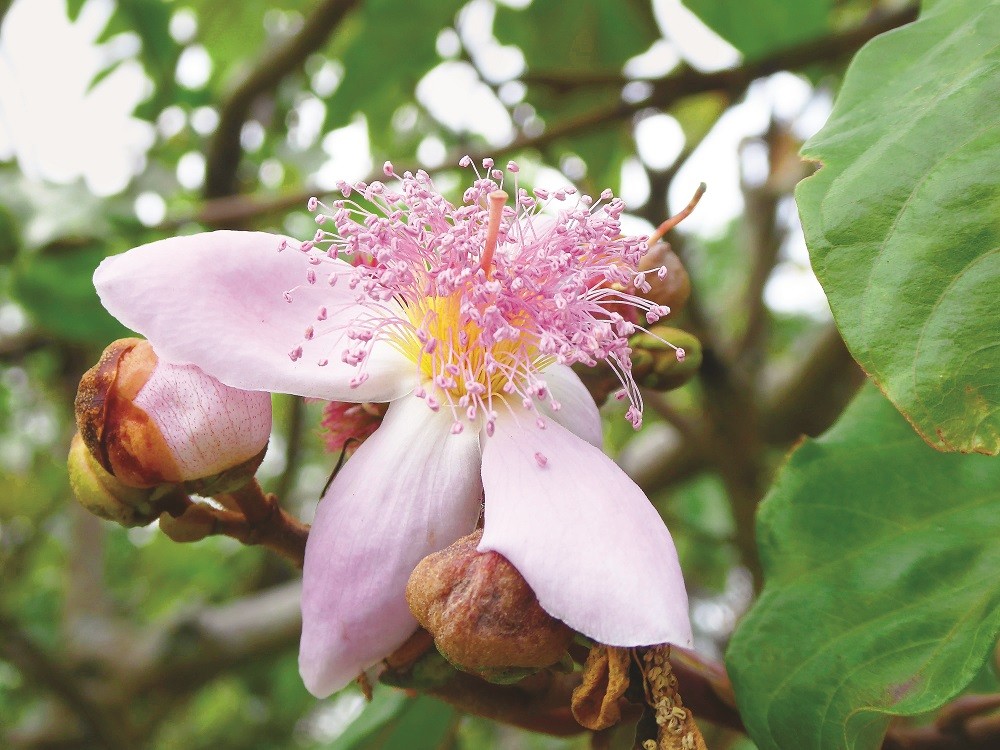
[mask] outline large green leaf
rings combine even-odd
[[[941,0],[928,7],[917,22],[877,38],[856,55],[828,123],[803,149],[803,154],[824,164],[817,174],[801,183],[796,196],[813,266],[827,294],[837,323],[853,355],[927,441],[938,449],[1000,453],[1000,217],[1000,45],[1000,4],[995,0]]]
[[[741,712],[752,738],[762,750],[862,750],[879,746],[891,715],[914,715],[937,708],[969,683],[994,646],[1000,626],[1000,462],[983,456],[937,453],[921,441],[878,392],[869,385],[826,436],[805,442],[792,456],[760,511],[758,534],[767,583],[762,596],[735,633],[726,659]]]
[[[690,8],[704,23],[738,49],[746,58],[753,59],[786,47],[820,36],[829,29],[831,0],[743,0],[737,2],[721,2],[717,0],[684,0],[684,4]]]
[[[577,73],[591,71],[617,72],[628,59],[645,51],[659,36],[649,3],[636,0],[577,0],[570,11],[565,3],[536,1],[523,10],[498,5],[493,34],[503,43],[516,45],[521,48],[528,68],[533,71]]]

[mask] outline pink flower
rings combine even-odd
[[[352,402],[390,402],[383,423],[346,464],[320,504],[306,548],[300,669],[308,690],[322,697],[342,687],[404,642],[416,626],[404,598],[405,583],[418,561],[474,530],[486,499],[484,534],[479,549],[501,552],[522,573],[547,612],[600,643],[622,646],[691,642],[685,590],[672,539],[642,491],[601,451],[601,424],[594,401],[568,365],[608,360],[621,377],[634,425],[640,421],[641,400],[630,375],[628,336],[636,329],[614,307],[639,307],[651,322],[668,311],[617,289],[646,284],[635,268],[646,249],[645,238],[621,237],[619,218],[625,206],[607,191],[596,202],[571,190],[530,195],[515,184],[512,206],[502,188],[504,175],[488,160],[457,208],[436,192],[427,173],[397,175],[388,162],[384,171],[394,184],[341,185],[343,198],[326,205],[310,200],[320,229],[305,243],[261,233],[221,232],[158,241],[103,262],[94,278],[104,305],[127,326],[148,336],[162,358],[193,364],[230,386]]]

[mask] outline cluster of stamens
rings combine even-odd
[[[571,189],[526,191],[518,185],[518,165],[509,162],[506,171],[514,180],[512,206],[504,189],[505,172],[485,158],[482,172],[465,156],[460,166],[473,168],[477,178],[456,207],[437,192],[427,172],[397,174],[389,161],[383,169],[393,188],[380,181],[339,184],[342,198],[326,203],[310,198],[309,209],[316,213],[317,233],[297,249],[308,257],[305,284],[347,284],[360,311],[346,328],[332,309],[320,308],[304,333],[304,340],[330,339],[329,355],[314,364],[324,367],[333,356],[357,368],[353,387],[367,380],[366,361],[375,342],[387,342],[412,360],[424,383],[413,392],[433,410],[448,408],[454,417],[453,432],[462,432],[464,422],[483,424],[491,435],[499,409],[519,404],[533,413],[540,427],[545,427],[538,405],[560,409],[545,384],[544,369],[554,363],[594,365],[605,359],[618,375],[630,404],[627,416],[637,428],[641,422],[642,400],[631,374],[629,336],[644,328],[634,313],[639,310],[650,325],[670,311],[626,290],[648,291],[645,273],[665,273],[665,268],[643,273],[635,269],[647,249],[646,237],[622,237],[620,223],[625,204],[606,189],[596,201]],[[294,361],[303,356],[299,345],[289,353]],[[284,293],[290,301],[296,289]]]

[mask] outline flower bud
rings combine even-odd
[[[98,363],[82,377],[76,400],[76,422],[87,448],[104,469],[125,485],[143,487],[208,479],[211,491],[220,492],[215,479],[222,474],[229,484],[245,482],[254,473],[265,451],[271,427],[271,401],[268,393],[244,391],[226,386],[192,365],[175,365],[159,360],[148,342],[137,339],[121,339],[108,346]]]
[[[423,559],[410,576],[406,592],[411,611],[423,627],[433,636],[438,650],[458,668],[497,681],[518,677],[560,661],[574,635],[571,629],[545,612],[540,606],[534,593],[514,566],[497,552],[480,552],[476,549],[482,535],[481,530],[459,540],[447,548]]]
[[[655,326],[650,329],[650,333],[639,333],[632,337],[629,342],[632,349],[632,375],[636,383],[649,389],[664,391],[679,387],[687,382],[694,376],[701,364],[702,356],[700,340],[686,331],[665,326]]]
[[[323,436],[328,450],[333,453],[344,451],[352,453],[380,426],[388,405],[381,403],[351,403],[331,401],[324,408],[321,424],[324,430]]]
[[[153,501],[154,489],[143,489],[126,486],[100,466],[77,432],[72,441],[68,459],[68,469],[70,484],[74,495],[84,508],[95,515],[127,527],[147,525],[157,518],[160,512]]]
[[[639,295],[655,304],[669,307],[673,316],[681,311],[690,297],[691,289],[690,279],[680,259],[667,242],[659,242],[649,249],[638,265],[638,271],[654,271],[645,274],[644,278],[651,287],[650,291]],[[665,267],[665,273],[656,271]]]

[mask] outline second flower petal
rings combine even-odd
[[[379,429],[360,447],[335,480],[320,505],[306,546],[303,598],[303,629],[300,653],[300,672],[309,691],[321,698],[339,689],[400,645],[416,627],[405,600],[405,587],[411,571],[423,557],[448,545],[474,529],[481,510],[480,450],[478,436],[471,430],[452,436],[450,415],[433,412],[417,398],[405,398],[391,404]]]
[[[545,430],[537,429],[527,412],[501,413],[493,436],[483,444],[483,479],[486,501],[485,529],[479,550],[496,550],[513,563],[534,590],[543,609],[576,630],[604,644],[623,647],[669,643],[690,647],[691,635],[686,592],[673,542],[662,520],[643,493],[611,459],[558,424],[549,423]]]

